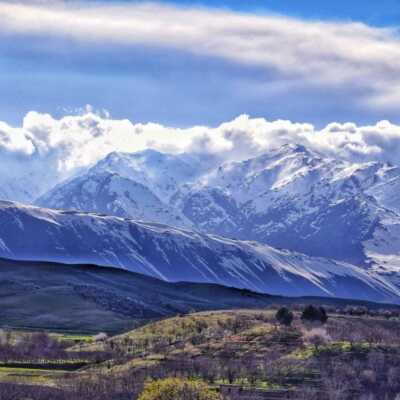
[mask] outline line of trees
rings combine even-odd
[[[320,306],[308,305],[303,309],[301,316],[301,321],[305,324],[311,325],[316,324],[320,324],[322,325],[326,323],[328,319],[327,313],[324,307]],[[294,318],[294,313],[285,307],[282,307],[276,312],[275,317],[279,324],[286,326],[291,326]]]

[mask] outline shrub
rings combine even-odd
[[[210,390],[206,384],[200,381],[191,380],[176,378],[165,378],[167,379],[148,381],[145,385],[144,390],[137,400],[221,400],[222,398],[214,391]]]
[[[319,347],[326,345],[331,339],[324,328],[315,328],[305,333],[304,332],[303,337],[304,341],[315,347],[315,350],[319,351]]]
[[[281,307],[277,312],[275,316],[276,319],[281,325],[290,326],[293,320],[293,314],[290,310],[285,307]]]
[[[328,317],[324,308],[322,307],[317,307],[312,305],[308,305],[304,310],[302,314],[301,318],[303,322],[308,322],[315,323],[315,322],[323,324],[327,322]]]

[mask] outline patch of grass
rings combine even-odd
[[[49,386],[57,386],[57,381],[62,378],[66,376],[67,372],[65,371],[60,371],[23,368],[18,368],[0,367],[0,382],[6,383],[29,384]]]
[[[227,385],[229,384],[238,385],[249,388],[254,388],[271,390],[280,389],[282,388],[282,386],[276,383],[266,380],[258,380],[252,381],[247,378],[243,378],[241,379],[235,379],[231,384],[228,380],[224,379],[219,379],[215,380],[214,384],[219,385]]]
[[[306,360],[311,358],[314,356],[314,352],[315,350],[313,347],[309,346],[308,347],[300,348],[299,348],[295,350],[286,357],[289,359],[302,360]]]
[[[271,334],[275,328],[272,324],[262,323],[262,324],[254,326],[240,333],[241,336],[248,340],[253,340],[257,338],[264,337]]]
[[[87,344],[93,343],[93,335],[83,334],[79,334],[66,333],[62,334],[53,334],[54,337],[61,342],[71,342],[75,344],[80,344],[78,343]]]

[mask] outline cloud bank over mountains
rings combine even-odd
[[[188,153],[206,157],[211,156],[221,162],[246,159],[288,143],[301,144],[326,156],[347,159],[354,162],[379,161],[400,164],[400,126],[382,120],[371,126],[358,126],[354,123],[339,124],[334,122],[319,130],[310,124],[280,120],[274,121],[242,115],[233,120],[215,127],[197,126],[186,128],[175,128],[153,123],[137,123],[126,120],[118,120],[89,111],[79,115],[70,115],[57,120],[48,114],[42,114],[32,111],[26,115],[21,127],[13,127],[0,121],[0,182],[16,180],[28,180],[30,185],[36,184],[33,190],[37,191],[46,190],[60,181],[69,177],[81,169],[91,165],[112,152],[133,152],[148,149],[153,149],[169,153]]]

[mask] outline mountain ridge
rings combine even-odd
[[[355,266],[337,261],[311,257],[285,250],[279,250],[260,243],[240,241],[157,224],[153,224],[116,217],[80,212],[51,210],[9,202],[0,202],[0,257],[71,263],[89,263],[112,266],[153,276],[169,281],[186,281],[215,283],[274,294],[289,295],[315,295],[357,298],[380,301],[398,301],[399,291],[393,284],[377,275]]]

